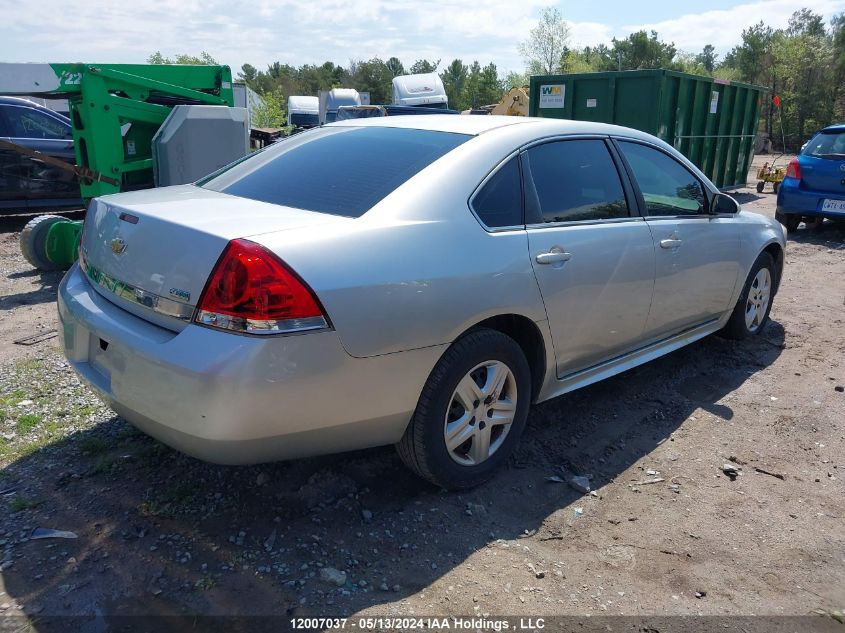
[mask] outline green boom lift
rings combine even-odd
[[[234,106],[234,97],[230,67],[220,65],[170,65],[56,63],[52,64],[0,64],[0,94],[68,99],[77,166],[63,164],[80,178],[81,193],[86,205],[93,197],[124,191],[154,187],[151,140],[176,104]],[[21,248],[26,259],[38,269],[65,269],[76,260],[82,221],[72,221],[56,216],[40,216],[29,223],[21,235]],[[32,154],[26,150],[5,144],[4,148]],[[43,161],[50,157],[39,156]]]

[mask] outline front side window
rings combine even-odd
[[[629,217],[629,211],[619,175],[604,140],[571,140],[546,143],[530,148],[524,152],[526,203],[526,223],[531,224],[576,221],[594,221]]]
[[[519,162],[519,158],[515,156],[509,160],[493,174],[475,195],[472,200],[472,207],[482,222],[489,228],[523,226],[522,203],[522,192]]]
[[[19,138],[50,139],[62,140],[71,138],[70,128],[52,117],[31,108],[14,106],[6,109],[6,114],[9,130],[9,136]]]
[[[620,141],[619,147],[627,160],[644,198],[647,216],[657,216],[699,215],[705,212],[706,198],[702,184],[695,175],[677,161],[661,151],[639,143]]]
[[[423,169],[472,137],[468,135],[426,130],[380,127],[327,127],[301,133],[279,142],[199,182],[202,187],[232,195],[289,207],[349,217],[359,217],[385,197]]]

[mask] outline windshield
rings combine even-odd
[[[825,132],[821,132],[810,140],[802,152],[803,155],[812,156],[820,158],[845,159],[845,130],[832,130]]]
[[[302,209],[351,217],[359,217],[390,193],[427,166],[472,137],[468,135],[426,130],[380,127],[323,127],[293,136],[228,167],[197,183],[202,187],[236,196]]]

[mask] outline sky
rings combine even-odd
[[[22,0],[0,0],[0,15],[4,16],[0,46],[0,62],[89,62],[140,63],[157,50],[167,56],[179,53],[198,54],[204,50],[236,71],[246,62],[264,70],[273,60],[294,65],[332,61],[346,66],[351,60],[396,56],[408,66],[416,59],[442,60],[441,68],[455,58],[496,63],[501,73],[524,70],[517,46],[537,22],[540,10],[554,0],[331,0],[133,0],[36,0],[24,9]],[[687,1],[609,0],[591,2],[556,2],[571,29],[571,46],[602,44],[640,29],[656,30],[662,40],[674,42],[679,51],[698,52],[709,42],[722,55],[740,41],[741,30],[761,20],[776,28],[785,26],[793,11],[806,6],[828,18],[845,10],[845,0],[733,0]]]

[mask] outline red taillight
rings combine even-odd
[[[797,158],[793,158],[789,163],[787,168],[786,177],[790,178],[794,178],[800,180],[802,177],[800,164]]]
[[[324,313],[312,290],[285,264],[267,249],[251,241],[236,239],[228,244],[206,284],[199,301],[195,321],[201,324],[251,334],[270,334],[326,328],[328,323]]]

